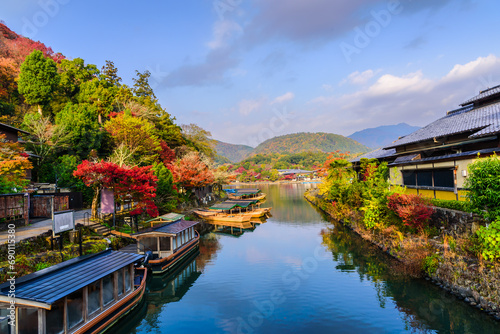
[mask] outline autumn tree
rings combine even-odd
[[[181,125],[182,131],[183,134],[188,143],[188,145],[207,156],[213,157],[215,154],[214,147],[215,143],[213,139],[211,139],[211,133],[195,124],[191,123],[192,124],[185,124]]]
[[[6,136],[4,134],[0,134],[0,193],[10,193],[23,190],[22,189],[30,182],[25,179],[26,171],[32,168],[32,163],[28,160],[28,156],[24,151],[23,147],[19,143],[15,143],[5,140]]]
[[[191,190],[195,188],[202,187],[212,184],[214,180],[214,176],[207,163],[203,161],[198,152],[192,152],[185,155],[182,159],[178,159],[171,167],[172,173],[174,178],[174,182],[178,184],[186,190]]]
[[[134,209],[130,214],[138,214],[145,212],[150,216],[154,217],[158,215],[158,211],[156,206],[153,201],[156,195],[156,186],[157,178],[153,173],[152,166],[140,167],[123,167],[108,161],[91,162],[85,159],[77,168],[73,175],[83,181],[85,185],[94,189],[94,197],[92,201],[92,218],[97,218],[100,191],[105,188],[113,190],[115,198],[119,201],[123,201],[132,199],[134,203]]]
[[[45,105],[52,99],[54,91],[55,91],[59,83],[60,78],[57,72],[56,63],[51,59],[45,57],[41,51],[35,49],[24,61],[21,66],[21,71],[19,76],[18,87],[19,92],[23,95],[28,103],[38,105],[38,112],[42,115],[42,110],[41,105]]]
[[[155,134],[155,130],[153,125],[145,120],[123,113],[122,113],[106,122],[105,128],[111,135],[119,150],[128,152],[130,159],[125,160],[125,164],[143,164],[152,163],[156,158],[158,153],[161,149],[159,138]]]

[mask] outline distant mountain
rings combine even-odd
[[[325,133],[320,132],[318,133],[299,133],[291,134],[275,137],[265,141],[259,145],[253,150],[252,154],[290,153],[295,153],[311,151],[322,152],[331,152],[339,150],[342,152],[361,153],[368,152],[370,149],[354,140],[337,134]]]
[[[253,150],[253,148],[249,146],[243,145],[239,145],[231,144],[219,141],[216,140],[215,150],[219,156],[224,157],[231,161],[231,162],[235,163],[239,162],[249,156]]]
[[[373,149],[384,147],[390,144],[394,141],[398,139],[399,137],[407,135],[421,128],[420,127],[412,126],[405,123],[400,123],[396,125],[381,126],[373,128],[368,128],[354,133],[348,137],[355,140],[360,143],[369,147]]]

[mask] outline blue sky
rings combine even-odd
[[[500,2],[492,0],[348,0],[238,0],[132,1],[22,0],[0,4],[0,19],[16,32],[42,42],[69,58],[79,57],[100,67],[108,60],[115,62],[124,83],[131,85],[135,70],[152,72],[151,83],[160,102],[181,124],[196,123],[212,133],[213,138],[228,142],[253,146],[273,136],[298,132],[330,132],[347,136],[360,129],[403,122],[413,125],[423,126],[440,117],[482,89],[500,84],[500,44],[494,36],[500,29]]]

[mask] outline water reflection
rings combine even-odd
[[[450,333],[495,333],[500,331],[498,322],[460,301],[455,297],[423,279],[413,279],[401,274],[399,264],[376,247],[371,245],[340,224],[335,223],[334,227],[322,231],[324,245],[332,252],[333,258],[336,263],[336,269],[342,272],[356,272],[361,282],[365,281],[370,282],[375,289],[380,308],[386,308],[389,301],[393,302],[407,328],[413,332],[425,333],[429,332]]]

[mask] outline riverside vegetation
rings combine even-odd
[[[434,200],[411,194],[406,194],[403,187],[393,184],[389,180],[389,169],[386,163],[380,163],[374,159],[361,159],[361,174],[356,174],[347,160],[338,158],[330,162],[327,176],[319,188],[306,193],[306,198],[333,218],[341,222],[351,228],[365,239],[375,244],[403,263],[402,270],[407,274],[413,276],[426,276],[445,289],[474,306],[482,309],[500,320],[500,272],[499,268],[500,254],[500,161],[496,155],[487,158],[481,158],[469,166],[469,177],[466,184],[468,192],[467,202]],[[446,222],[436,219],[436,207],[465,211],[474,216],[474,221],[464,232],[458,233],[448,226]]]

